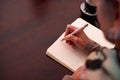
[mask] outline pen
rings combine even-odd
[[[79,28],[75,30],[75,31],[70,34],[73,35],[74,35],[88,26],[88,24],[86,24],[81,28]]]
[[[86,24],[81,28],[79,28],[74,31],[71,33],[70,34],[70,35],[74,35],[88,26],[88,24]],[[64,37],[61,41],[65,40]]]

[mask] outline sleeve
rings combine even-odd
[[[106,70],[109,75],[110,76],[114,79],[112,80],[120,80],[120,74],[119,76],[120,72],[120,65],[118,55],[119,53],[114,49],[111,50],[107,49],[103,51],[105,52],[103,53],[107,53],[104,55],[106,55],[106,59],[103,64],[103,68]]]
[[[75,80],[70,76],[72,75],[66,75],[61,79],[64,80]]]

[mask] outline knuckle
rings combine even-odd
[[[77,43],[79,43],[79,39],[78,38],[74,38],[74,42]]]
[[[66,29],[70,29],[71,27],[72,26],[67,26]]]

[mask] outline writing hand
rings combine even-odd
[[[66,43],[70,45],[74,46],[74,45],[81,49],[85,50],[88,44],[94,41],[90,40],[84,32],[85,31],[83,31],[85,27],[81,28],[81,31],[80,29],[78,33],[77,31],[77,33],[73,35],[74,34],[70,34],[73,32],[77,29],[79,28],[76,27],[71,25],[67,25],[67,27],[65,33],[64,40],[66,40]]]

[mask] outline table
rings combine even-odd
[[[62,77],[66,74],[72,74],[72,72],[67,69],[56,62],[44,54],[49,46],[63,33],[65,29],[67,24],[69,24],[75,20],[76,18],[80,17],[80,9],[79,7],[83,0],[1,0],[0,3],[0,80],[61,80]]]

